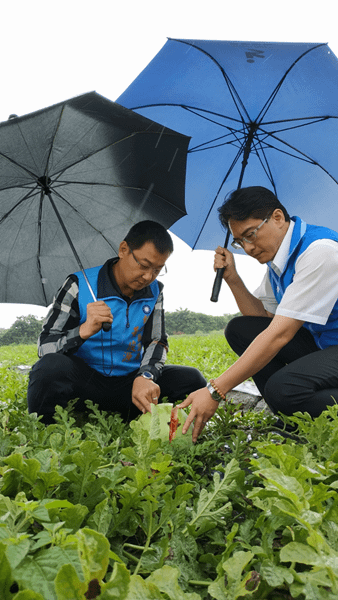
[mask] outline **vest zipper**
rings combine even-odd
[[[127,305],[126,314],[126,327],[128,328],[130,327],[129,316],[129,305]]]

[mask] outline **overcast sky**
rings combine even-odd
[[[327,42],[334,53],[338,56],[338,37],[334,1],[324,0],[317,5],[301,0],[285,0],[281,4],[267,0],[243,0],[239,2],[216,0],[200,3],[195,0],[172,0],[166,3],[154,0],[119,2],[115,0],[97,0],[91,3],[75,0],[42,1],[38,0],[11,1],[1,11],[2,30],[0,38],[1,74],[0,120],[7,120],[11,113],[22,115],[93,90],[114,101],[143,69],[166,42],[167,37],[195,39],[300,42]],[[210,295],[214,277],[212,269],[213,252],[193,251],[180,240],[174,239],[175,253],[169,260],[165,291],[165,306],[168,312],[182,307],[198,312],[217,314],[236,312],[236,306],[224,285],[218,303],[210,303]],[[31,313],[42,317],[47,309],[23,305],[0,304],[0,327],[9,327],[16,317]],[[252,291],[257,286],[265,269],[251,258],[240,257],[237,262],[241,274]]]

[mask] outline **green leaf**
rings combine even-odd
[[[12,600],[45,600],[41,594],[37,592],[30,590],[19,591],[13,598],[12,596]]]
[[[109,551],[110,547],[107,538],[102,534],[88,528],[84,528],[76,533],[76,537],[78,540],[78,550],[85,581],[89,581],[93,579],[98,579],[100,582],[104,577],[106,573],[109,561]]]
[[[208,527],[220,524],[224,525],[224,519],[231,513],[231,503],[227,503],[229,493],[234,491],[237,487],[236,478],[240,472],[238,462],[233,458],[225,468],[222,481],[218,472],[214,474],[213,482],[214,484],[213,489],[209,493],[206,489],[202,489],[196,507],[193,512],[191,520],[189,524],[189,531],[193,532],[197,535],[206,531]]]
[[[171,567],[166,565],[152,573],[146,580],[146,582],[155,584],[161,592],[171,600],[201,600],[200,594],[192,593],[184,592],[178,583],[178,579],[180,575],[180,571],[176,568]]]
[[[12,595],[10,591],[10,588],[14,580],[12,575],[12,571],[8,560],[6,554],[6,547],[4,544],[0,544],[0,588],[2,595],[1,600],[12,600]]]
[[[108,503],[108,498],[105,498],[104,500],[96,505],[94,513],[91,515],[87,521],[87,526],[92,529],[94,529],[106,536],[113,517],[111,509]]]
[[[103,585],[100,596],[100,600],[110,600],[114,599],[121,600],[126,600],[129,591],[130,579],[130,574],[125,565],[117,562],[114,565],[113,571],[110,579],[108,583]],[[136,597],[134,600],[138,600]]]
[[[209,585],[208,591],[211,596],[217,600],[236,600],[239,598],[246,597],[255,593],[260,582],[260,577],[258,573],[254,571],[249,572],[242,575],[242,573],[255,555],[251,552],[237,551],[231,557],[221,564],[218,568],[218,572],[220,573],[220,577]],[[223,577],[226,573],[226,578]]]
[[[292,574],[288,568],[276,565],[271,561],[266,559],[264,560],[260,569],[260,573],[263,579],[273,588],[281,586],[286,582],[287,584],[291,584],[294,578]]]
[[[81,575],[82,571],[76,550],[65,547],[52,547],[50,548],[44,548],[35,553],[34,556],[27,556],[13,572],[13,576],[20,586],[40,592],[44,598],[53,599],[55,596],[54,580],[61,567],[66,564],[73,564],[78,574]]]
[[[291,542],[283,547],[280,552],[280,560],[283,562],[292,562],[320,567],[328,566],[332,561],[336,564],[336,568],[338,568],[338,556],[332,557],[318,553],[315,549],[305,544],[297,542]]]
[[[169,442],[169,434],[171,414],[174,405],[170,403],[163,403],[156,405],[152,405],[151,413],[148,412],[140,416],[139,421],[143,428],[149,433],[150,439],[158,439],[164,442]],[[178,425],[175,437],[172,441],[173,444],[178,439],[184,440],[187,445],[191,445],[192,441],[192,427],[189,428],[187,434],[183,435],[182,430],[188,415],[183,409],[178,409]]]
[[[40,462],[35,459],[24,459],[22,454],[17,453],[16,455],[15,453],[4,459],[4,463],[8,465],[9,467],[17,471],[22,474],[24,481],[32,485],[36,482],[37,475],[41,468]]]
[[[30,549],[31,544],[29,539],[27,539],[27,536],[21,536],[21,538],[14,539],[12,538],[10,543],[7,548],[6,553],[8,559],[12,569],[15,569],[25,557],[28,553]]]
[[[84,600],[84,594],[87,592],[88,584],[80,580],[75,569],[73,565],[68,564],[61,567],[55,579],[55,589],[57,597],[57,600]]]

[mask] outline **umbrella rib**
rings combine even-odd
[[[255,150],[255,153],[258,159],[259,160],[263,170],[266,174],[273,188],[276,195],[277,197],[277,190],[275,182],[265,153],[264,149],[260,140],[255,140],[254,146]],[[264,161],[262,160],[261,155],[262,154]]]
[[[237,109],[239,114],[242,115],[239,105],[240,105],[246,116],[249,121],[250,119],[244,104],[239,95],[235,87],[227,74],[224,69],[215,58],[211,55],[205,50],[187,41],[173,38],[168,38],[169,40],[178,42],[189,46],[197,50],[202,53],[206,56],[218,67],[222,74],[230,94]]]
[[[203,222],[199,232],[191,249],[195,249],[200,237],[209,217],[214,206],[217,200],[223,186],[242,154],[244,143],[239,150],[237,154],[229,168],[219,187],[206,215]]]
[[[29,198],[31,197],[33,193],[36,194],[36,190],[34,189],[35,190],[31,190],[12,207],[8,212],[1,216],[0,220],[0,224],[4,222],[12,213],[14,211],[23,203]]]
[[[4,153],[0,152],[0,156],[13,164],[21,169],[26,173],[32,176],[33,179],[36,180],[36,175],[31,171],[27,168],[22,165],[6,155]]]
[[[214,111],[209,111],[205,109],[201,109],[196,107],[192,107],[187,105],[177,105],[191,113],[209,122],[213,123],[222,127],[227,128],[228,126],[221,123],[204,115],[199,114],[197,111],[203,112],[231,120],[232,121],[244,124],[243,118],[242,120],[236,119],[226,115],[222,115],[218,113],[212,112]]]
[[[226,118],[237,123],[244,123],[243,119],[237,119],[233,117],[227,116],[210,110],[204,109],[197,107],[184,104],[176,103],[171,103],[167,102],[165,103],[156,103],[133,106],[130,110],[134,111],[143,109],[147,108],[162,107],[175,107],[184,109],[193,113],[197,116],[205,119],[215,123],[221,126],[226,127],[226,125],[223,125],[217,121],[213,121],[202,115],[198,113],[201,112],[213,115],[217,117]],[[194,111],[200,111],[195,113]]]
[[[40,256],[41,258],[41,247],[42,225],[42,208],[44,196],[43,190],[41,188],[40,197],[39,207],[38,220],[38,241],[37,262],[38,272],[39,272],[42,291],[46,307],[48,304],[44,286],[43,279],[41,261]]]
[[[299,121],[310,121],[312,122],[308,122],[301,124],[303,125],[299,125],[299,127],[308,125],[312,125],[313,123],[320,122],[324,120],[334,119],[338,119],[338,116],[332,115],[315,115],[317,116],[299,117],[291,119],[286,119],[270,121],[265,121],[260,123],[260,126],[271,125],[281,124],[290,122],[293,123]]]
[[[301,59],[309,53],[319,48],[327,45],[326,43],[322,43],[308,49],[301,54],[290,66],[286,71],[283,76],[266,102],[258,116],[256,121],[258,121],[266,114],[274,100],[281,88],[286,78],[290,72]]]
[[[53,172],[54,182],[58,181],[58,178],[62,175],[69,169],[73,168],[75,165],[80,164],[86,159],[90,158],[109,148],[110,148],[120,143],[126,142],[126,141],[135,136],[144,134],[156,136],[162,135],[163,133],[164,125],[161,131],[137,131],[130,134],[113,142],[107,144],[89,153],[89,152],[84,156],[70,164],[69,164],[58,172]],[[174,138],[177,134],[176,132],[172,133],[166,131],[166,135],[172,135]]]
[[[84,216],[60,194],[57,190],[53,189],[53,193],[58,196],[61,200],[65,202],[65,204],[85,221],[87,225],[89,225],[96,233],[100,234],[114,252],[116,250],[102,232],[95,228]]]
[[[91,186],[104,186],[124,189],[129,190],[134,190],[146,193],[150,191],[142,187],[122,185],[117,185],[102,183],[93,182],[73,181],[69,181],[63,182],[58,181],[59,187],[67,186],[70,184],[78,185]],[[182,213],[182,217],[186,215],[185,211],[166,198],[165,198],[152,190],[152,195],[160,200],[165,201],[167,205],[168,205],[175,209],[175,211]],[[82,214],[71,204],[67,200],[66,198],[59,193],[55,187],[51,190],[61,199],[73,210],[80,216],[84,218]],[[86,222],[97,231],[93,225],[87,221]],[[102,234],[99,230],[98,233]],[[114,251],[116,250],[111,246]]]
[[[280,152],[282,152],[300,160],[319,167],[322,170],[336,183],[338,183],[338,180],[334,178],[331,174],[326,168],[306,154],[300,150],[285,141],[281,139],[277,136],[271,133],[265,132],[262,130],[269,138],[271,137],[292,150],[297,154],[292,154],[275,147],[271,145],[270,147]]]
[[[315,124],[328,120],[331,118],[338,118],[338,117],[324,116],[322,117],[312,117],[314,118],[309,117],[308,119],[313,119],[312,121],[304,123],[298,125],[294,125],[289,127],[285,127],[277,130],[274,133],[277,131],[280,133],[284,131],[290,131],[301,128],[314,125]],[[273,125],[278,123],[282,124],[283,122],[287,123],[288,122],[292,123],[292,119],[290,119],[286,121],[282,121],[270,122],[271,123],[265,122],[260,124],[260,128],[269,124]],[[295,119],[295,121],[298,120],[304,120],[302,119]]]
[[[47,177],[48,175],[48,167],[54,145],[55,139],[60,126],[61,122],[64,112],[66,103],[64,103],[60,112],[60,114],[58,120],[56,124],[55,129],[53,136],[53,138],[50,144],[48,156],[46,163],[46,166],[44,175]]]

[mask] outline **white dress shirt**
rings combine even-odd
[[[308,247],[298,258],[295,264],[295,274],[292,282],[287,288],[280,303],[275,299],[270,282],[268,268],[261,284],[253,294],[262,301],[265,309],[271,313],[318,324],[325,325],[335,303],[338,297],[338,243],[329,239],[321,239],[313,242]],[[272,269],[279,275],[283,270],[287,260],[294,224],[292,220],[287,232],[271,264]]]

